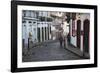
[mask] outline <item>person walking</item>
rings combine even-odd
[[[64,40],[63,35],[63,31],[62,27],[59,27],[58,34],[58,38],[60,43],[60,47],[62,47],[63,41]]]

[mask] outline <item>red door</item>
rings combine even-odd
[[[80,42],[81,38],[80,40],[81,35],[80,37],[81,25],[81,20],[77,20],[77,46],[80,50]]]

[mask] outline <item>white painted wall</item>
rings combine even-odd
[[[77,39],[76,41],[76,36],[73,37],[72,34],[72,20],[71,18],[69,25],[70,23],[70,29],[71,41],[70,41],[72,45],[77,46],[76,43]],[[76,23],[75,25],[75,30],[76,28]],[[75,22],[76,22],[76,21],[75,20]]]
[[[36,11],[33,11],[33,10],[25,10],[25,11],[22,11],[23,15],[22,19],[23,21],[27,21],[25,23],[22,23],[22,25],[23,27],[22,27],[22,36],[25,41],[25,45],[28,45],[28,40],[30,37],[29,37],[29,33],[31,33],[32,36],[31,39],[33,41],[33,43],[35,43],[38,42],[38,33],[37,33],[37,28],[40,28],[40,38],[41,38],[41,43],[43,41],[42,38],[45,39],[45,37],[42,36],[42,28],[44,29],[45,26],[47,30],[46,33],[45,33],[45,30],[43,31],[43,33],[45,33],[44,36],[45,36],[45,34],[47,34],[47,37],[50,36],[48,35],[48,29],[47,29],[48,25],[51,25],[52,24],[52,22],[45,22],[45,21],[37,21],[38,19],[36,18],[37,14],[36,14]],[[43,17],[50,17],[50,13],[49,16],[48,16],[48,12],[47,11],[38,11],[39,14],[38,15]],[[25,17],[24,17],[24,14],[25,14]],[[29,23],[29,21],[32,23]],[[25,12],[25,13],[23,13],[23,12]],[[26,25],[24,26],[24,25]],[[34,23],[35,22],[35,23]],[[50,33],[49,34],[50,34]]]
[[[37,26],[37,21],[35,21],[36,23],[35,24],[31,23],[27,23],[31,20],[24,20],[27,22],[22,24],[23,28],[22,26],[22,32],[23,30],[22,35],[23,39],[25,39],[25,44],[28,44],[29,32],[33,33],[32,34],[32,41],[35,42],[33,43],[38,42],[37,33],[37,27],[41,28],[40,29],[41,40],[42,42],[42,26],[43,28],[46,27],[47,29],[48,25],[50,25],[49,28],[50,26],[52,30],[54,28],[52,27],[51,26],[52,22],[39,22],[38,20],[38,24]],[[48,28],[46,32],[47,36],[49,36],[48,33]],[[32,25],[31,27],[29,26]],[[33,22],[33,21],[32,20],[32,22]],[[27,26],[24,26],[25,25]],[[36,39],[36,40],[35,41],[35,39]]]
[[[83,31],[83,25],[84,27],[83,23],[85,19],[91,20],[90,19],[90,14],[86,13],[88,14],[82,14],[80,18],[81,20],[81,31]],[[81,51],[83,51],[83,35],[81,35],[81,39],[80,42],[81,44],[80,43],[81,47]],[[90,23],[90,25],[91,25],[91,24]]]
[[[82,14],[84,13],[80,14],[82,15],[76,14],[75,26],[75,30],[77,30],[77,20],[81,20],[81,31],[83,31],[83,23],[85,19],[89,19],[90,21],[90,14],[88,13]],[[72,20],[70,21],[70,25],[71,37],[71,44],[77,47],[77,36],[74,36],[73,38],[72,33]],[[81,38],[80,43],[80,48],[82,52],[83,50],[83,35],[81,35],[80,38]]]

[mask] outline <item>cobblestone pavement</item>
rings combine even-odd
[[[22,61],[25,62],[31,62],[34,61],[32,62],[39,61],[48,61],[61,60],[76,60],[83,59],[79,56],[78,56],[71,52],[66,49],[60,47],[59,42],[55,42],[51,43],[48,43],[50,44],[35,47],[30,49],[31,50],[27,52],[27,55],[23,56],[23,57]]]

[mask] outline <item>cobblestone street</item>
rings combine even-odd
[[[60,47],[59,42],[55,41],[57,42],[50,43],[43,45],[35,47],[30,49],[30,51],[28,51],[27,55],[23,56],[23,62],[31,62],[34,61],[32,62],[39,61],[48,61],[61,60],[74,60],[83,59],[83,58],[73,53],[66,49]]]

